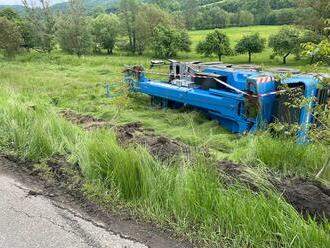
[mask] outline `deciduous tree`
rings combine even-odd
[[[236,52],[240,54],[247,53],[248,53],[249,59],[249,63],[251,63],[252,54],[257,53],[261,53],[265,47],[265,42],[267,41],[263,38],[257,33],[251,35],[245,36],[238,42],[235,48]]]
[[[31,23],[28,25],[34,32],[33,34],[35,43],[34,47],[46,52],[50,53],[54,47],[55,27],[55,19],[53,14],[50,8],[50,0],[38,0],[39,4],[40,5],[36,5],[36,1],[30,0],[21,0],[24,5],[27,13],[27,21]]]
[[[157,6],[152,4],[145,4],[140,10],[137,15],[136,20],[134,27],[136,31],[136,48],[138,53],[141,54],[145,51],[144,50],[150,46],[152,39],[153,33],[156,27],[160,25],[168,27],[173,27],[175,24],[177,28],[181,27],[175,23],[174,19],[171,14]]]
[[[91,25],[87,17],[85,16],[83,4],[82,0],[70,0],[70,10],[67,15],[63,15],[58,19],[57,26],[57,31],[56,35],[61,48],[66,52],[80,56],[84,54],[90,53],[92,48],[93,42],[91,30]]]
[[[4,55],[7,57],[14,57],[18,52],[22,43],[22,39],[19,30],[17,26],[14,22],[9,21],[8,19],[4,17],[0,17],[0,49],[4,49]]]
[[[209,56],[215,53],[218,57],[220,62],[222,60],[222,56],[225,55],[229,55],[233,52],[232,51],[230,47],[230,43],[229,39],[226,34],[223,33],[218,29],[213,32],[208,34],[205,40],[200,42],[197,46],[196,50],[197,52],[206,55],[204,56]]]
[[[167,58],[171,58],[176,56],[177,52],[182,51],[186,51],[186,52],[190,51],[190,47],[191,43],[187,32],[183,30],[178,30],[173,28],[160,25],[160,26],[156,27],[153,33],[152,46],[155,56],[160,57]]]
[[[135,24],[138,12],[141,5],[141,4],[140,0],[121,0],[119,4],[120,8],[120,16],[122,21],[122,25],[129,39],[129,47],[131,52],[134,53],[137,51],[137,47],[136,36],[137,33],[135,28]]]
[[[93,21],[93,35],[95,36],[95,40],[97,44],[101,46],[102,48],[107,50],[108,54],[112,54],[114,46],[115,46],[116,40],[119,33],[119,19],[116,15],[112,14],[111,15],[105,14],[104,14],[97,16]]]
[[[20,19],[20,16],[11,8],[5,8],[0,11],[0,17],[5,17],[10,21],[16,21]]]
[[[299,12],[299,14],[297,18],[298,24],[300,24],[307,28],[308,28],[321,33],[323,32],[325,27],[326,27],[325,23],[326,19],[330,18],[330,1],[328,0],[296,0],[298,4]]]
[[[283,60],[284,65],[287,61],[287,57],[291,54],[299,54],[300,50],[300,32],[296,28],[288,26],[284,26],[279,32],[274,34],[270,36],[269,41],[269,45],[273,50],[273,54],[276,55],[282,56]]]

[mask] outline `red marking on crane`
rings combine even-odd
[[[257,79],[257,83],[260,84],[258,83],[262,84],[260,83],[265,83],[273,81],[273,78],[270,76],[264,76],[266,77],[261,77]]]

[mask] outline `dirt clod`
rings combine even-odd
[[[315,217],[321,221],[324,217],[330,220],[330,188],[318,181],[300,177],[283,177],[277,178],[274,176],[269,174],[267,180],[276,190],[282,194],[286,201],[294,206],[296,210],[303,214],[306,218],[309,215]],[[234,181],[238,181],[248,186],[252,191],[259,192],[261,189],[258,183],[249,172],[249,167],[242,165],[236,164],[226,161],[222,161],[218,163],[218,167],[222,173],[223,173],[233,180],[225,180],[225,184],[229,185],[234,183]]]
[[[228,161],[219,161],[218,166],[221,172],[222,172],[229,177],[223,178],[222,179],[225,184],[230,186],[231,185],[238,181],[244,184],[249,187],[252,191],[258,192],[260,191],[259,186],[255,179],[254,180],[248,170],[248,167],[237,164],[232,163]]]
[[[153,156],[162,161],[170,161],[177,156],[181,154],[189,154],[189,147],[183,144],[176,141],[163,136],[156,135],[152,129],[147,129],[143,128],[142,123],[138,122],[134,122],[136,123],[131,123],[121,126],[116,129],[120,142],[125,145],[141,145],[147,148],[148,150]]]
[[[294,177],[292,178],[288,177],[286,178],[282,178],[279,183],[278,181],[275,185],[278,190],[283,193],[286,200],[290,203],[300,212],[305,216],[309,215],[318,217],[319,218],[325,217],[330,221],[330,189],[323,184],[317,181],[299,177]]]
[[[93,117],[94,116],[87,115],[83,115],[76,113],[72,111],[66,111],[62,112],[62,116],[67,120],[70,121],[75,124],[78,125],[87,130],[91,130],[103,127],[110,126],[111,126],[111,123],[105,120]]]
[[[124,146],[134,145],[132,146],[140,145],[146,147],[151,154],[157,159],[164,162],[169,162],[179,155],[182,154],[189,155],[189,147],[183,144],[176,141],[160,135],[156,135],[153,129],[144,128],[142,122],[132,122],[115,128],[120,144]],[[73,123],[82,127],[87,130],[91,130],[103,127],[115,127],[111,123],[105,120],[96,118],[92,116],[78,114],[72,111],[66,111],[62,113],[64,118]]]

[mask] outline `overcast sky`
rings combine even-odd
[[[19,5],[23,2],[20,0],[0,0],[0,5],[14,5],[19,4]],[[68,0],[50,0],[50,3],[53,4],[61,2],[64,2]],[[31,1],[38,1],[36,0],[28,0]]]

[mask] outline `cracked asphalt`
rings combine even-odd
[[[60,205],[48,198],[38,194],[31,194],[31,189],[27,186],[6,175],[0,175],[0,248],[43,248],[81,248],[90,247],[101,248],[105,247],[118,248],[143,248],[148,247],[127,237],[122,236],[106,229],[102,223],[97,223],[83,216],[79,213]]]

